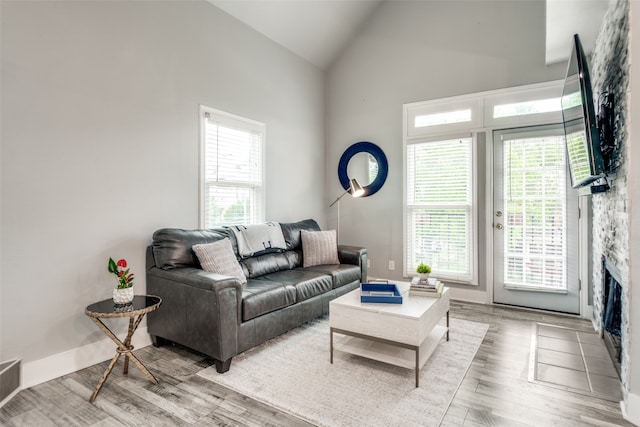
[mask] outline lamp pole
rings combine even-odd
[[[351,193],[352,197],[356,198],[361,196],[364,194],[364,190],[355,178],[350,180],[350,186],[339,196],[331,203],[329,207],[331,207],[337,203],[337,215],[336,238],[336,242],[339,243],[340,218],[340,199],[346,195],[347,193]]]

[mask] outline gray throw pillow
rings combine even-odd
[[[235,256],[229,237],[206,244],[198,244],[191,246],[198,258],[202,267],[206,271],[238,278],[242,284],[246,284],[247,280],[241,267]]]
[[[303,267],[308,267],[318,265],[339,264],[337,248],[336,234],[336,230],[310,232],[305,230],[301,230],[301,237],[303,253]]]

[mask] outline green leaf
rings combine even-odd
[[[111,273],[117,274],[117,266],[115,261],[110,257],[109,260],[108,267],[108,271]]]

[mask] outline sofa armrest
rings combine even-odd
[[[183,284],[210,291],[219,292],[223,289],[230,287],[236,288],[241,295],[242,289],[242,285],[238,279],[233,277],[207,272],[201,269],[189,267],[178,268],[169,270],[164,270],[156,267],[149,270],[150,274],[156,277],[163,278],[179,282]]]
[[[360,266],[361,270],[361,282],[366,282],[367,278],[367,249],[362,247],[353,246],[347,245],[338,245],[338,255],[339,259],[342,264],[351,264]]]
[[[238,333],[241,317],[242,285],[238,279],[207,272],[196,268],[188,267],[165,270],[152,266],[147,268],[147,293],[161,297],[164,301],[161,307],[148,315],[148,330],[151,335],[158,336],[191,348],[221,361],[229,359],[237,353],[238,343]]]

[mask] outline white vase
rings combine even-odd
[[[420,281],[421,282],[427,282],[429,278],[429,273],[420,273],[418,274]]]
[[[134,289],[132,285],[131,287],[127,288],[123,288],[119,289],[117,288],[113,290],[113,300],[115,304],[120,305],[128,304],[133,301],[134,293]]]

